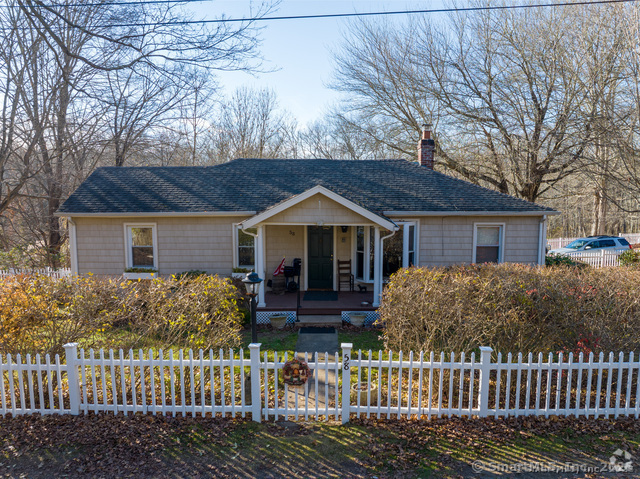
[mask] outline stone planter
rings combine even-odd
[[[354,326],[358,327],[362,327],[364,324],[366,320],[367,315],[364,313],[350,313],[349,316],[351,325]]]
[[[371,384],[370,395],[370,403],[367,402],[367,393],[369,386],[369,384],[365,382],[362,382],[359,389],[357,383],[352,385],[351,390],[351,405],[358,405],[358,395],[360,398],[360,406],[365,406],[369,405],[373,406],[377,406],[378,392],[378,388],[376,384]]]
[[[159,277],[158,272],[151,272],[147,273],[139,272],[124,272],[123,275],[124,279],[131,280],[148,280],[155,279]]]
[[[278,330],[284,329],[288,319],[287,315],[274,315],[269,317],[272,327],[275,329],[280,329]]]

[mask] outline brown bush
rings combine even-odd
[[[240,295],[229,279],[216,276],[201,275],[196,277],[184,277],[180,279],[157,279],[152,281],[136,283],[138,296],[143,302],[130,320],[130,328],[146,343],[150,342],[158,347],[174,347],[212,349],[239,347],[242,315],[238,307]]]
[[[77,277],[66,280],[59,280],[44,276],[19,275],[0,280],[0,353],[62,353],[64,343],[83,340],[87,344],[91,345],[97,335],[110,328],[111,320],[109,316],[118,309],[120,294],[118,282],[106,280],[100,281]]]
[[[386,327],[385,338],[387,347],[394,350],[453,351],[471,351],[481,346],[490,346],[500,352],[557,352],[624,351],[637,350],[640,345],[640,307],[637,291],[640,280],[640,271],[625,268],[583,269],[558,267],[550,268],[537,268],[520,265],[506,264],[502,265],[463,266],[440,269],[412,268],[397,272],[384,292],[379,313]]]
[[[61,353],[66,342],[79,342],[82,347],[134,348],[141,347],[186,347],[207,349],[238,346],[240,342],[240,313],[237,305],[238,291],[227,279],[211,276],[178,279],[174,278],[135,282],[112,279],[98,279],[77,277],[61,280],[37,276],[14,276],[0,281],[0,353]]]

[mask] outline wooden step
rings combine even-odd
[[[298,316],[298,322],[296,322],[296,326],[338,326],[338,327],[342,325],[342,319],[341,315],[312,315],[304,314]]]

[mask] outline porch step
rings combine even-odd
[[[300,315],[296,318],[299,320],[296,324],[298,326],[331,326],[338,327],[342,325],[342,319],[341,315]]]

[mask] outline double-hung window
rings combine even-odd
[[[125,234],[126,250],[125,255],[127,268],[141,268],[158,269],[156,224],[125,224]]]
[[[240,227],[236,227],[236,243],[237,247],[236,256],[236,267],[243,268],[251,270],[255,269],[255,237],[244,232]],[[249,228],[245,230],[250,233],[256,234],[257,230],[256,228]]]
[[[502,263],[504,260],[504,224],[492,224],[476,223],[474,227],[472,263]]]

